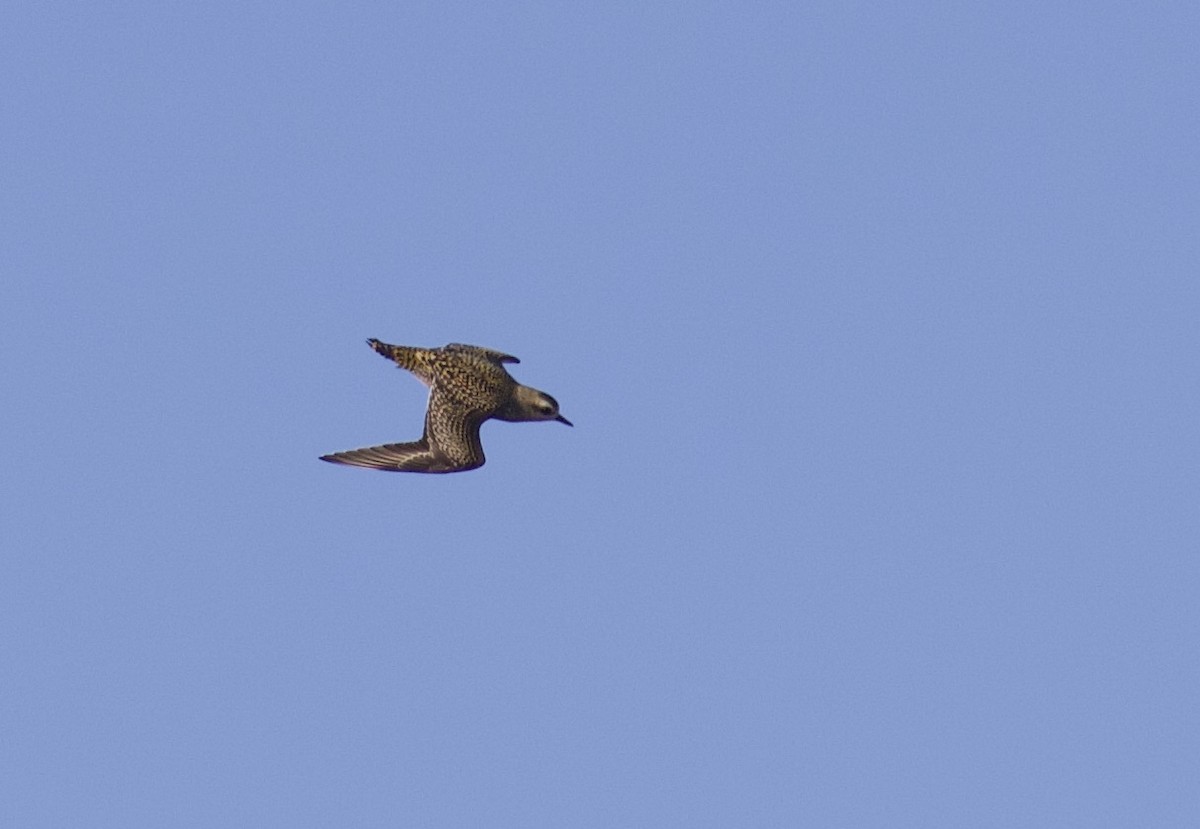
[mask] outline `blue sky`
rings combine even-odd
[[[7,826],[636,826],[1007,827],[1192,826],[1200,818],[1198,412],[1200,14],[1190,4],[929,3],[903,8],[856,3],[522,4],[16,4],[0,10],[0,247],[0,343],[7,455],[0,469],[0,822]],[[516,378],[553,394],[576,425],[490,423],[483,428],[489,464],[462,476],[393,475],[321,464],[321,454],[419,436],[426,391],[366,348],[367,336],[403,344],[477,343],[519,355]]]

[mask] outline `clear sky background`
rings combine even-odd
[[[1200,510],[1200,58],[1200,13],[1193,3],[1005,3],[743,3],[6,3],[0,10],[0,356],[6,448],[0,471],[0,824],[5,826],[1004,827],[1196,826],[1200,820]],[[367,336],[403,344],[477,343],[519,355],[514,376],[555,396],[575,425],[490,423],[483,428],[488,465],[469,474],[421,477],[331,466],[319,454],[419,436],[426,390],[366,347]]]

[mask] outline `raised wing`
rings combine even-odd
[[[514,356],[488,348],[477,346],[458,343],[452,343],[444,346],[444,350],[448,351],[464,353],[473,353],[499,365],[505,363],[520,363],[519,359]]]

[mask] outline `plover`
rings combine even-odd
[[[520,362],[516,357],[483,347],[454,343],[434,349],[391,345],[372,338],[366,342],[378,353],[415,375],[430,388],[423,436],[419,441],[381,445],[321,456],[327,462],[391,471],[446,473],[465,471],[483,466],[485,459],[480,438],[480,426],[490,418],[513,422],[555,420],[569,426],[574,425],[560,414],[557,402],[547,394],[516,382],[502,364]]]

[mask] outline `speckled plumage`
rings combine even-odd
[[[378,353],[415,375],[431,389],[422,439],[412,442],[381,445],[322,456],[324,461],[383,470],[440,473],[466,471],[483,465],[485,458],[480,439],[480,428],[483,422],[492,418],[509,421],[555,420],[573,425],[558,413],[558,403],[549,395],[516,382],[504,368],[504,363],[519,363],[517,358],[491,349],[455,343],[432,349],[391,345],[370,338],[367,343]]]

